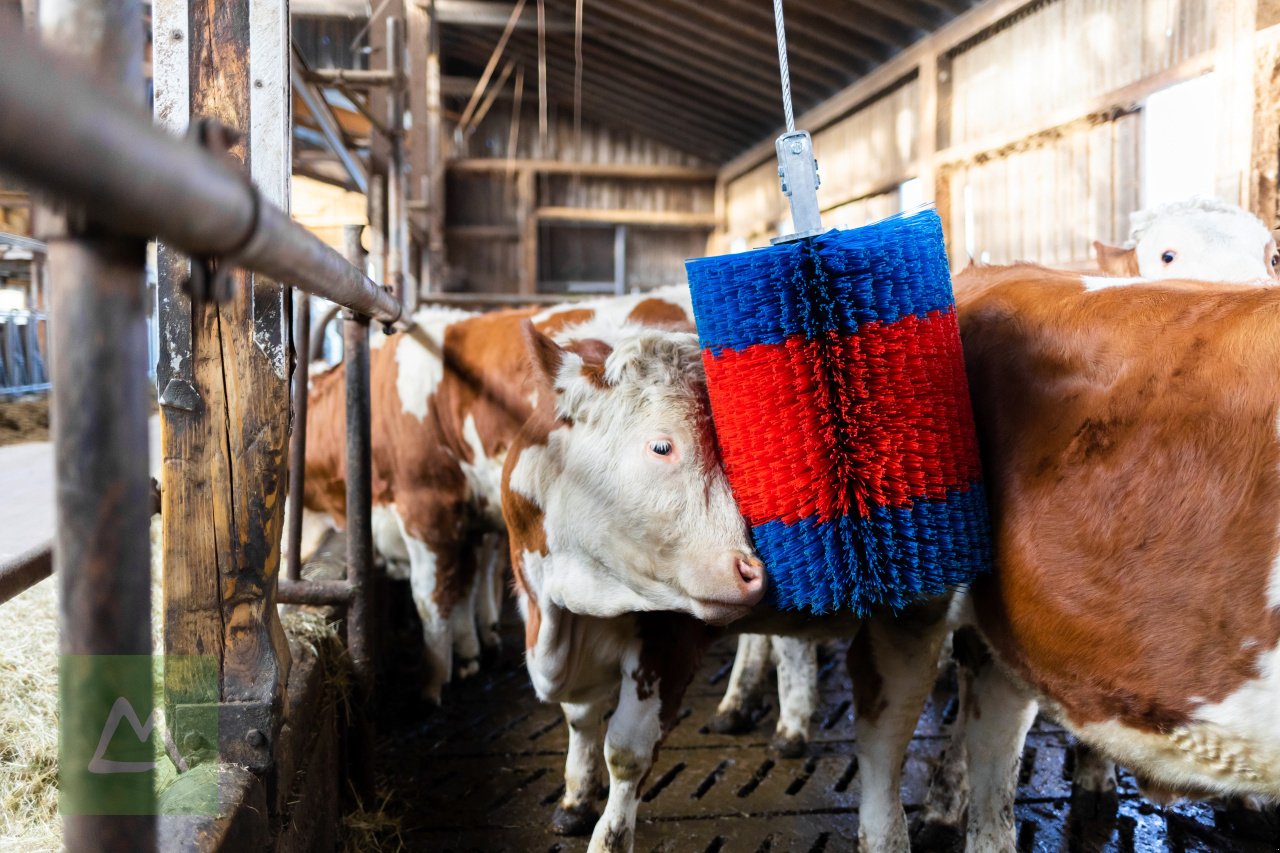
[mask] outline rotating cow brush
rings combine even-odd
[[[789,196],[797,234],[779,238],[768,248],[686,262],[716,431],[728,477],[769,575],[772,599],[781,609],[864,613],[875,606],[898,608],[967,583],[990,566],[990,535],[975,431],[940,220],[932,209],[895,217],[859,229],[822,232],[816,194],[818,179],[809,133],[793,128],[780,0],[775,0],[787,132],[776,141],[784,194]]]

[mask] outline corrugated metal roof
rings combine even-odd
[[[585,0],[583,14],[581,107],[583,119],[640,132],[720,164],[771,134],[783,123],[771,0]],[[975,5],[969,0],[789,0],[785,4],[793,94],[797,115],[833,95],[920,38]],[[442,26],[442,57],[447,73],[478,76],[499,39],[500,29],[447,23]],[[569,108],[574,102],[575,40],[573,29],[555,25],[546,31],[548,98]],[[536,95],[538,31],[521,26],[513,33],[503,55],[526,66],[526,96]],[[576,0],[544,0],[547,19],[573,21]]]

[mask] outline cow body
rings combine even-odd
[[[435,308],[420,310],[410,331],[391,336],[376,335],[371,344],[370,365],[374,543],[391,565],[406,565],[415,605],[423,624],[429,674],[423,693],[435,703],[454,672],[453,658],[457,654],[459,676],[477,670],[481,639],[477,632],[477,615],[487,643],[496,643],[501,596],[501,561],[495,558],[493,537],[503,534],[500,482],[505,455],[537,403],[520,329],[524,321],[550,332],[570,325],[595,322],[667,322],[690,317],[689,298],[685,288],[667,288],[646,294],[582,302],[544,310],[529,308],[478,314]],[[344,366],[312,378],[307,435],[306,509],[331,515],[342,526],[345,512],[345,447]]]
[[[1280,390],[1274,378],[1280,357],[1280,289],[1179,282],[1090,292],[1079,276],[1021,266],[970,270],[956,279],[957,304],[992,510],[998,570],[972,585],[969,614],[996,658],[977,668],[973,690],[982,712],[965,714],[971,780],[970,845],[1013,848],[1011,813],[1015,764],[1037,703],[1086,743],[1129,767],[1152,789],[1189,794],[1249,794],[1280,800],[1280,422]]]
[[[716,454],[699,348],[694,335],[628,328],[594,328],[594,338],[551,341],[531,331],[531,346],[546,393],[507,459],[503,499],[520,602],[526,625],[527,665],[539,698],[561,703],[569,728],[565,791],[552,820],[559,832],[586,831],[595,819],[594,801],[608,771],[608,800],[590,841],[592,851],[631,851],[639,793],[703,650],[717,632],[702,622],[727,623],[744,632],[797,637],[854,636],[848,663],[855,688],[857,741],[862,792],[860,846],[869,851],[906,849],[907,835],[900,795],[902,760],[936,669],[938,651],[947,631],[947,599],[922,603],[897,618],[882,612],[864,620],[759,611],[764,578]],[[604,729],[603,713],[616,702],[616,711]]]

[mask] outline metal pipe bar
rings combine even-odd
[[[343,167],[355,188],[362,193],[367,193],[369,176],[366,167],[349,149],[343,132],[330,106],[319,89],[308,81],[304,64],[295,48],[291,53],[293,89],[300,97],[315,121],[327,146]]]
[[[356,763],[353,774],[358,795],[364,797],[373,791],[372,759],[372,719],[370,703],[374,685],[372,650],[374,644],[372,616],[375,612],[371,518],[372,506],[370,356],[368,318],[348,315],[344,323],[344,357],[346,404],[346,447],[347,583],[351,585],[352,596],[346,619],[347,644],[355,682],[358,711],[353,722]],[[359,226],[346,226],[345,233],[348,257],[352,264],[363,263]]]
[[[406,292],[406,239],[407,235],[404,121],[405,109],[405,92],[400,86],[391,86],[387,92],[388,158],[386,192],[387,217],[386,248],[387,267],[386,280],[395,296],[412,311],[412,305]],[[389,17],[386,22],[386,57],[388,73],[398,79],[403,79],[404,53],[404,22],[396,17]]]
[[[0,603],[10,600],[51,575],[53,570],[52,542],[46,542],[0,564]]]
[[[282,604],[314,606],[334,606],[347,607],[353,599],[353,588],[348,581],[283,579],[279,581],[277,599]]]
[[[238,265],[321,296],[384,323],[397,323],[404,312],[396,299],[273,205],[228,164],[191,141],[177,140],[154,127],[143,110],[86,75],[69,68],[50,53],[6,28],[0,28],[0,145],[0,171],[21,175],[24,181],[65,202],[85,205],[110,232],[145,238],[155,237],[193,256],[226,258]],[[42,129],[37,136],[28,131],[34,126]]]
[[[301,548],[305,478],[306,440],[308,409],[308,385],[310,358],[310,297],[305,293],[294,291],[294,325],[293,344],[295,355],[292,392],[293,404],[293,424],[290,448],[289,473],[289,499],[288,558],[286,566],[286,579],[297,582],[301,577]]]
[[[134,772],[102,776],[93,772],[93,756],[120,696],[145,720],[152,702],[150,536],[151,487],[148,468],[148,345],[145,305],[145,244],[140,236],[101,232],[80,210],[45,217],[53,314],[57,318],[50,328],[56,493],[55,559],[59,584],[60,796],[65,848],[78,851],[154,850],[156,846],[154,771],[148,762]],[[137,114],[143,102],[143,21],[141,0],[43,0],[39,13],[43,40],[77,59],[109,95],[115,112]],[[0,163],[22,171],[29,184],[42,184],[39,170],[25,171],[9,154],[12,136],[30,132],[21,116],[32,109],[71,113],[75,106],[58,98],[53,80],[69,79],[61,61],[29,44],[20,34],[6,30],[0,37],[0,116]],[[57,153],[63,174],[86,171],[74,158],[95,144],[81,136],[63,140],[69,151],[36,134],[26,147]],[[17,81],[37,84],[14,99],[8,85]],[[92,202],[93,191],[69,201]]]
[[[324,351],[324,342],[327,328],[342,308],[336,305],[329,305],[311,325],[309,362],[314,362],[322,360]]]

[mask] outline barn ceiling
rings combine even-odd
[[[585,0],[583,6],[582,83],[581,102],[583,119],[638,131],[715,163],[724,162],[777,130],[783,124],[771,0]],[[908,46],[974,5],[973,0],[787,0],[785,5],[793,94],[797,115],[837,92]],[[574,0],[545,0],[548,96],[572,109],[575,65]],[[447,68],[480,70],[497,44],[501,29],[448,22],[442,28],[442,55]],[[535,28],[519,27],[512,35],[504,54],[522,64],[532,81],[538,65],[538,36]]]
[[[771,0],[582,0],[581,116],[583,120],[640,133],[719,165],[773,133],[783,124]],[[973,6],[978,0],[785,0],[794,102],[798,115],[851,84],[889,58]],[[441,24],[442,63],[451,105],[459,111],[500,40],[514,3],[504,0],[435,0]],[[361,0],[294,0],[293,9],[313,23],[294,33],[304,39],[304,51],[316,67],[353,65],[352,34],[359,41],[372,4]],[[543,0],[548,98],[562,115],[575,108],[576,0]],[[524,104],[537,103],[539,46],[536,0],[528,0],[504,50],[498,68],[511,61],[525,70]],[[514,79],[505,80],[506,92],[512,91]]]

